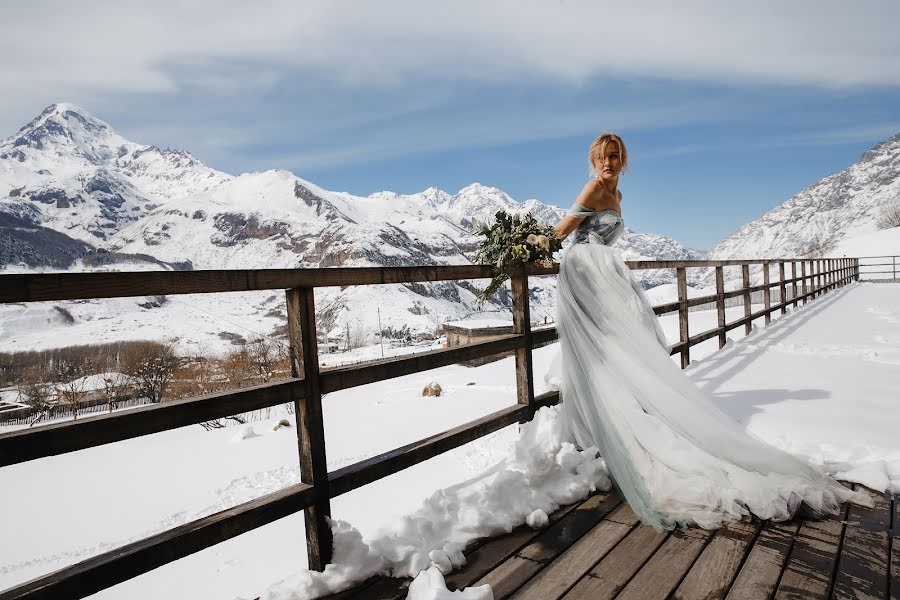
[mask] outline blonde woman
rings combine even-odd
[[[720,410],[689,380],[670,358],[665,337],[644,292],[612,246],[624,230],[619,177],[629,162],[626,146],[616,134],[604,133],[591,144],[588,157],[594,176],[585,186],[567,215],[554,228],[558,237],[574,236],[561,262],[557,293],[557,321],[562,350],[550,376],[560,383],[562,419],[574,441],[584,448],[598,447],[617,489],[642,521],[660,530],[689,525],[713,528],[754,515],[762,519],[787,520],[799,513],[813,517],[837,513],[845,500],[871,506],[871,500],[865,493],[848,490],[814,466],[753,437]]]

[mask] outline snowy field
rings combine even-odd
[[[900,285],[864,283],[837,290],[741,340],[743,327],[728,334],[734,342],[718,353],[715,339],[691,349],[694,362],[687,372],[725,410],[755,434],[780,447],[799,453],[872,487],[900,489],[900,419],[892,405],[900,389]],[[0,514],[18,516],[7,520],[0,550],[0,590],[146,536],[279,489],[299,480],[294,429],[271,430],[279,414],[266,421],[209,432],[194,426],[0,469]],[[496,411],[515,402],[513,360],[509,358],[477,368],[453,366],[327,395],[323,404],[330,471]],[[302,515],[294,515],[95,595],[99,598],[253,598],[306,564]],[[333,516],[354,526],[368,541],[398,531],[416,540],[409,517],[437,490],[475,479],[503,459],[519,434],[514,426],[333,500]],[[535,350],[535,378],[539,388],[557,345]],[[715,326],[715,311],[689,313],[693,334]],[[430,381],[438,381],[445,390],[440,398],[421,398],[421,388]],[[677,340],[677,315],[661,318],[670,340]],[[744,314],[740,307],[728,310],[730,321]]]

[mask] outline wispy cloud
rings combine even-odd
[[[788,135],[774,135],[762,133],[752,137],[745,136],[735,140],[725,141],[712,141],[705,143],[662,145],[639,154],[639,159],[644,161],[696,154],[734,152],[745,152],[749,150],[786,148],[819,147],[830,145],[844,145],[850,143],[870,143],[874,140],[883,140],[900,133],[900,120],[882,123],[866,124],[851,127],[831,128],[804,131]]]
[[[194,85],[216,90],[233,85],[275,86],[282,77],[310,75],[327,76],[346,88],[394,87],[422,81],[514,81],[524,77],[575,85],[600,77],[649,77],[735,83],[769,83],[831,86],[900,85],[900,36],[895,35],[900,6],[892,0],[872,0],[862,3],[803,0],[736,3],[707,0],[686,5],[662,0],[627,2],[500,0],[489,2],[423,2],[415,0],[315,2],[271,1],[262,3],[159,0],[155,2],[78,3],[66,2],[23,3],[7,13],[0,27],[0,50],[5,58],[0,69],[0,91],[28,95],[30,90],[68,95],[72,90],[169,93]],[[204,80],[188,80],[186,65],[203,65]],[[242,70],[233,69],[235,62],[252,66]]]

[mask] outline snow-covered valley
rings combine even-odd
[[[557,220],[563,211],[533,199],[520,203],[498,189],[474,183],[454,194],[432,188],[408,197],[384,191],[365,197],[329,191],[282,169],[234,176],[210,169],[187,153],[131,143],[76,106],[55,104],[14,136],[0,141],[0,222],[2,274],[59,271],[324,267],[468,263],[479,240],[470,233],[474,220],[490,218],[497,209],[533,212],[546,222]],[[430,564],[429,554],[499,530],[539,510],[548,511],[605,484],[601,462],[561,444],[551,409],[524,436],[513,426],[333,500],[349,568],[326,582],[301,569],[306,560],[302,514],[291,516],[97,594],[96,598],[254,598],[269,589],[271,598],[302,598],[381,570],[409,574]],[[276,408],[243,425],[211,430],[193,426],[0,469],[0,514],[10,515],[0,549],[1,589],[298,482],[296,431],[274,427],[287,409]],[[714,338],[692,348],[689,375],[727,413],[758,437],[873,488],[900,491],[900,425],[890,404],[900,386],[900,285],[862,283],[843,288],[774,320],[744,338],[743,328],[732,330],[728,346],[719,352]],[[0,343],[4,352],[139,339],[171,342],[181,355],[222,355],[246,341],[284,335],[286,302],[281,291],[0,305]],[[328,466],[331,471],[515,404],[514,362],[509,358],[475,368],[456,365],[326,395],[324,403]],[[900,228],[875,230],[876,211],[898,187],[900,136],[866,152],[860,163],[814,185],[715,247],[714,258],[795,256],[812,251],[832,257],[900,255]],[[508,294],[476,311],[475,298],[484,281],[317,289],[318,319],[328,338],[353,335],[359,348],[321,356],[326,367],[381,356],[378,329],[398,336],[386,344],[388,356],[440,345],[440,324],[459,319],[511,319]],[[624,259],[689,259],[701,256],[664,236],[627,231],[618,244]],[[531,309],[534,322],[553,321],[555,280],[544,276],[532,280]],[[655,305],[677,299],[671,271],[637,272]],[[558,344],[535,350],[537,393]],[[689,312],[691,334],[716,327],[715,311]],[[711,293],[708,275],[692,274],[690,297]],[[677,314],[659,318],[671,343],[678,339]],[[441,397],[421,397],[422,387],[431,382],[441,383]],[[743,307],[727,308],[728,321],[743,317]],[[391,342],[415,337],[423,346],[399,346]],[[523,477],[541,485],[515,487]]]

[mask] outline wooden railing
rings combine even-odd
[[[0,303],[15,303],[156,295],[285,289],[293,377],[285,381],[147,406],[82,419],[0,434],[0,467],[120,441],[284,403],[295,404],[301,482],[275,492],[77,563],[0,593],[0,600],[15,598],[81,598],[297,512],[304,510],[309,567],[320,571],[331,560],[332,534],[327,524],[332,498],[407,468],[514,423],[529,421],[538,408],[558,403],[558,391],[535,396],[531,349],[557,339],[555,328],[531,331],[528,277],[557,274],[559,266],[523,268],[512,280],[513,333],[486,341],[345,367],[319,369],[314,294],[316,287],[389,284],[484,278],[492,277],[489,266],[466,265],[393,268],[342,268],[326,269],[0,275]],[[515,352],[516,404],[463,425],[328,473],[322,411],[322,394],[509,351]],[[752,320],[799,304],[859,277],[856,259],[792,259],[757,261],[629,261],[631,269],[676,269],[679,301],[654,307],[656,314],[679,312],[681,340],[669,349],[671,354],[680,353],[682,366],[688,365],[690,347],[717,336],[722,347],[727,331],[743,325],[749,330]],[[709,267],[716,269],[716,295],[687,299],[686,268]],[[691,336],[688,325],[688,308],[715,301],[719,327]],[[725,299],[740,296],[745,299],[744,317],[728,324],[725,319]],[[724,292],[723,268],[740,265],[744,284],[740,289]],[[765,295],[765,309],[752,314],[749,294],[761,289]],[[763,265],[764,284],[750,286],[750,265]],[[781,302],[770,305],[770,288],[779,288]],[[768,272],[777,265],[780,277],[772,283]],[[792,276],[784,277],[787,264]]]
[[[874,281],[890,281],[894,282],[898,280],[898,272],[900,272],[900,256],[894,255],[887,256],[877,256],[859,257],[860,277],[865,280]],[[886,277],[876,277],[883,274]]]

